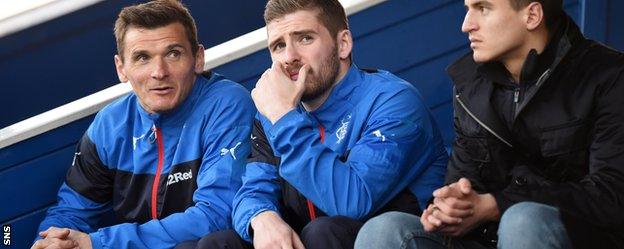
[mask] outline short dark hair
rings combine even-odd
[[[562,16],[563,13],[562,0],[509,0],[513,9],[515,10],[519,10],[524,7],[528,6],[531,2],[537,2],[541,4],[544,12],[544,17],[546,26],[549,31],[553,31],[557,22]]]
[[[197,28],[194,20],[187,8],[180,2],[176,0],[156,0],[150,2],[126,7],[121,10],[115,23],[114,29],[114,33],[116,40],[118,54],[123,58],[123,54],[125,35],[129,28],[134,27],[152,29],[163,27],[176,22],[180,23],[184,28],[188,39],[190,43],[193,56],[197,53],[199,46],[197,38]]]
[[[319,12],[317,16],[321,23],[327,28],[331,35],[335,38],[339,31],[348,29],[348,22],[346,16],[345,10],[338,0],[269,0],[266,5],[264,13],[264,19],[266,24],[267,24],[276,19],[300,10],[318,10]]]

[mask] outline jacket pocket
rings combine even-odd
[[[559,156],[581,150],[586,150],[588,146],[587,144],[588,138],[585,120],[578,120],[576,121],[553,126],[542,128],[539,136],[541,153],[544,158]]]

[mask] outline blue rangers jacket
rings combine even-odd
[[[244,240],[251,241],[250,220],[261,212],[268,210],[276,211],[297,231],[316,216],[327,215],[341,215],[360,220],[364,220],[379,212],[395,210],[419,214],[431,197],[433,191],[442,185],[448,158],[440,133],[431,115],[417,90],[409,83],[385,71],[363,71],[353,65],[343,79],[335,87],[326,101],[315,111],[307,112],[301,106],[285,115],[274,124],[261,115],[257,115],[252,134],[252,149],[243,178],[243,185],[235,197],[233,219],[235,229]]]
[[[249,140],[255,109],[247,89],[216,74],[198,77],[189,96],[171,114],[149,114],[141,107],[135,94],[128,95],[110,104],[99,112],[78,145],[72,166],[68,171],[65,182],[59,190],[57,205],[49,209],[46,217],[39,227],[39,232],[51,226],[71,228],[89,233],[94,248],[170,248],[183,241],[197,239],[211,232],[231,228],[231,203],[240,185],[245,161],[250,151]],[[115,225],[101,228],[102,216],[113,211]]]

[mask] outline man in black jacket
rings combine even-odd
[[[545,248],[624,248],[624,55],[593,41],[585,39],[575,24],[562,10],[562,0],[465,0],[467,11],[462,29],[469,37],[472,52],[450,66],[448,72],[454,82],[454,126],[457,134],[447,172],[446,186],[434,192],[434,200],[421,217],[400,213],[387,213],[368,222],[361,230],[355,248],[393,247],[401,245],[413,248],[443,248],[450,245],[459,248]]]

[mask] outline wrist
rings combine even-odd
[[[481,197],[484,209],[484,216],[485,220],[490,221],[498,221],[500,218],[500,213],[496,200],[493,195],[489,194],[482,194]]]
[[[274,211],[268,210],[260,213],[251,219],[250,224],[251,227],[254,231],[260,229],[265,226],[266,221],[276,218],[280,218],[278,214]]]
[[[294,107],[285,107],[281,108],[278,108],[280,109],[273,112],[269,115],[267,117],[271,123],[272,124],[274,125],[275,123],[288,113],[294,109],[296,108]]]
[[[85,233],[81,233],[78,240],[78,244],[81,245],[81,248],[87,248],[91,249],[93,248],[93,244],[91,240],[91,236],[89,234]]]

